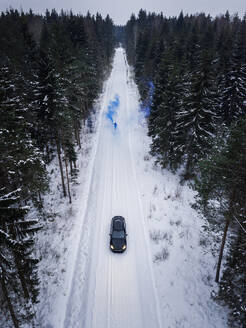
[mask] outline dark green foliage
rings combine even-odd
[[[5,187],[7,191],[15,189],[21,188],[21,195],[23,200],[30,198],[35,197],[35,193],[44,191],[46,187],[45,178],[45,170],[39,149],[35,145],[35,141],[32,140],[31,133],[31,123],[28,122],[28,115],[24,97],[22,93],[23,91],[22,86],[24,83],[24,77],[21,72],[14,74],[9,66],[4,65],[0,70],[1,87],[0,100],[0,113],[1,117],[0,132],[0,150],[2,155],[0,162],[0,186]]]
[[[219,285],[219,292],[216,298],[218,301],[229,306],[230,310],[229,321],[229,326],[233,328],[244,327],[246,320],[246,307],[245,303],[246,285],[246,247],[245,249],[246,241],[246,233],[239,227],[231,241],[230,246],[230,250],[226,260],[226,267]],[[246,224],[244,224],[244,228],[246,228]]]
[[[152,154],[156,156],[159,163],[164,167],[170,166],[174,170],[180,162],[180,153],[176,147],[177,139],[178,135],[173,134],[177,123],[176,114],[181,105],[181,95],[183,94],[184,86],[180,82],[181,77],[175,66],[175,61],[173,56],[169,50],[166,50],[162,60],[155,84],[156,84],[155,96],[154,97],[151,109],[151,113],[149,119],[149,135],[152,136],[153,141],[151,147]]]
[[[115,39],[118,45],[120,44],[124,46],[125,46],[125,27],[123,26],[115,26],[114,33]]]
[[[224,71],[219,85],[219,89],[221,96],[221,104],[220,102],[222,120],[228,125],[229,125],[238,118],[244,116],[246,111],[245,96],[246,98],[246,65],[243,61],[241,50],[241,43],[237,40],[236,40],[233,51],[229,60],[228,67]]]
[[[200,177],[196,185],[196,189],[198,190],[203,208],[207,211],[214,208],[214,204],[209,202],[209,200],[216,200],[216,207],[219,213],[225,214],[232,210],[231,206],[232,193],[235,200],[233,203],[233,213],[238,217],[245,215],[246,193],[246,169],[246,121],[242,119],[237,125],[227,132],[228,136],[224,133],[220,136],[206,159],[201,160],[199,164],[200,168]]]
[[[182,155],[185,166],[184,178],[188,179],[194,175],[192,172],[195,172],[195,167],[198,160],[204,156],[210,147],[213,138],[216,131],[216,124],[218,108],[218,94],[216,89],[215,78],[213,71],[214,68],[211,59],[207,53],[204,53],[195,70],[191,72],[188,79],[189,83],[187,90],[182,98],[182,103],[180,107],[176,112],[176,117],[177,123],[174,129],[173,134],[178,136],[182,135],[182,138],[180,138],[176,141],[177,147]]]
[[[213,20],[204,14],[184,16],[182,11],[178,17],[166,18],[162,16],[140,10],[138,18],[133,15],[126,25],[126,48],[129,61],[134,66],[136,79],[142,101],[146,102],[149,81],[154,82],[155,90],[149,121],[149,134],[152,138],[152,151],[158,158],[158,162],[175,170],[181,166],[185,167],[183,175],[188,180],[198,173],[196,169],[198,160],[204,156],[223,122],[228,126],[235,120],[245,114],[245,101],[246,97],[245,80],[245,17],[242,21],[236,16],[231,20],[229,13]]]
[[[6,294],[1,302],[6,302],[8,299],[12,301],[12,307],[23,308],[22,314],[15,314],[19,322],[30,321],[34,315],[32,308],[28,305],[29,301],[32,303],[36,303],[39,289],[39,283],[37,273],[37,268],[38,260],[33,255],[34,239],[33,237],[37,231],[41,228],[37,220],[29,220],[25,218],[29,208],[19,205],[21,190],[19,189],[6,194],[2,188],[0,196],[0,279],[2,284],[2,288],[5,287],[8,291],[8,298]],[[16,293],[15,297],[12,296]]]
[[[29,220],[26,205],[42,210],[42,195],[47,192],[49,181],[45,166],[57,155],[58,155],[64,196],[69,195],[69,175],[68,166],[72,175],[75,171],[77,156],[77,146],[81,148],[80,141],[81,126],[93,111],[93,103],[101,90],[103,82],[109,71],[115,44],[114,27],[109,15],[104,20],[99,13],[95,16],[87,15],[86,17],[62,12],[58,15],[55,10],[47,11],[45,16],[34,15],[31,11],[24,14],[12,9],[0,15],[0,150],[1,154],[0,165],[0,250],[0,303],[8,307],[15,327],[26,321],[31,325],[31,320],[34,314],[32,304],[37,301],[39,283],[37,273],[38,260],[33,257],[34,238],[41,225],[35,220]]]
[[[200,176],[195,186],[199,194],[199,198],[197,203],[200,209],[209,219],[210,222],[218,229],[224,221],[227,216],[231,222],[231,229],[233,237],[230,243],[230,248],[226,264],[226,268],[222,276],[219,286],[219,292],[216,298],[229,306],[231,310],[229,319],[230,327],[243,327],[245,320],[245,290],[246,266],[245,257],[246,231],[245,227],[246,207],[246,125],[246,121],[243,120],[222,135],[212,149],[207,159],[200,161]]]
[[[125,31],[125,43],[128,59],[135,71],[135,78],[138,85],[142,103],[148,103],[148,84],[154,82],[154,91],[148,123],[149,135],[152,139],[151,151],[160,165],[176,172],[180,167],[182,180],[190,179],[198,192],[196,207],[205,214],[213,229],[219,231],[229,226],[234,237],[231,241],[228,261],[221,282],[218,300],[224,300],[232,310],[229,322],[230,327],[245,327],[245,236],[236,220],[245,226],[246,208],[246,177],[245,173],[246,161],[246,126],[245,122],[246,98],[246,15],[242,20],[236,15],[231,18],[228,12],[214,19],[204,14],[185,15],[181,12],[179,16],[168,18],[141,10],[138,17],[132,16],[127,23]]]

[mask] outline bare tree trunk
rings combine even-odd
[[[65,198],[67,195],[65,185],[63,171],[62,163],[61,158],[61,151],[59,141],[56,139],[57,152],[58,156],[60,171],[62,183],[63,193]]]
[[[190,179],[191,178],[191,174],[190,170],[191,162],[192,155],[189,155],[188,153],[188,157],[185,169],[184,178],[185,181]]]
[[[78,145],[78,140],[77,127],[77,123],[75,119],[74,124],[74,129],[75,137],[77,145]]]
[[[38,192],[38,196],[41,209],[42,207],[43,209],[43,204],[41,194],[39,190]]]
[[[224,248],[228,230],[232,215],[233,215],[233,211],[235,199],[236,194],[235,193],[236,190],[235,187],[233,187],[229,203],[229,209],[228,213],[226,217],[226,223],[222,240],[221,245],[218,262],[216,274],[215,282],[219,283],[219,278],[221,265],[223,254]]]
[[[221,265],[223,254],[225,243],[229,226],[230,222],[230,219],[228,215],[226,222],[225,229],[224,227],[224,232],[221,244],[219,256],[217,267],[216,274],[215,282],[219,283],[219,278]]]
[[[74,124],[75,133],[75,137],[77,144],[79,147],[80,150],[81,148],[80,136],[79,129],[79,125],[77,121],[75,121]]]
[[[19,328],[19,324],[17,318],[16,318],[14,310],[10,299],[8,295],[8,293],[5,283],[4,277],[2,276],[0,280],[3,293],[4,296],[7,302],[9,311],[11,315],[12,320],[15,328]],[[3,269],[2,272],[3,274]]]
[[[72,203],[70,189],[69,179],[68,172],[68,167],[67,158],[65,154],[65,165],[66,171],[67,185],[68,191],[69,201],[70,205]]]
[[[77,130],[76,128],[77,133],[77,137],[79,148],[80,150],[81,148],[80,133],[79,128],[79,124],[78,123],[76,124]]]
[[[79,129],[77,133],[78,135],[78,141],[79,149],[81,149],[81,145],[80,136]]]
[[[48,161],[50,160],[49,151],[49,147],[47,143],[46,146],[46,154]]]
[[[73,168],[72,167],[72,162],[73,161],[69,160],[70,168],[70,174],[72,175]]]
[[[27,299],[29,299],[30,296],[29,295],[28,289],[26,283],[25,277],[22,271],[21,265],[19,259],[18,260],[18,255],[14,254],[15,261],[18,272],[19,277],[22,287],[24,293],[24,297]]]

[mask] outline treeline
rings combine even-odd
[[[103,80],[109,71],[115,44],[113,23],[108,15],[104,20],[99,14],[83,16],[64,12],[59,14],[54,10],[46,12],[44,16],[35,14],[31,11],[27,13],[10,10],[1,14],[0,21],[0,180],[0,298],[1,308],[9,311],[14,327],[20,327],[22,323],[28,322],[30,326],[35,312],[33,305],[37,302],[39,283],[37,273],[38,260],[34,256],[35,233],[41,228],[42,222],[27,219],[27,214],[30,206],[34,206],[42,211],[42,197],[49,187],[49,179],[46,167],[56,155],[59,161],[63,196],[72,202],[69,183],[76,168],[76,148],[80,148],[80,137],[82,125],[90,116],[94,101],[101,90]]]
[[[148,14],[141,9],[137,18],[133,14],[125,27],[125,44],[129,61],[134,67],[136,81],[138,85],[142,102],[142,109],[150,112],[148,120],[149,135],[152,139],[151,152],[162,167],[180,173],[182,181],[189,180],[198,192],[196,207],[207,217],[211,228],[217,231],[223,231],[223,236],[217,270],[216,280],[218,283],[223,250],[229,225],[231,234],[228,257],[223,275],[219,283],[219,292],[216,298],[231,308],[229,323],[230,327],[244,327],[246,320],[246,247],[246,119],[245,115],[246,103],[246,16],[241,20],[236,14],[231,18],[228,12],[213,19],[205,14],[189,15],[184,16],[182,11],[178,17],[167,18],[162,15]]]

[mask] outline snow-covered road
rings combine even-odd
[[[138,328],[161,327],[158,299],[154,280],[148,233],[144,217],[132,153],[132,127],[137,118],[138,99],[132,97],[128,75],[129,70],[124,50],[118,47],[114,60],[111,76],[107,82],[100,119],[94,164],[89,194],[73,276],[63,324],[64,328],[70,327],[103,328],[109,327],[120,328]],[[113,254],[109,248],[109,230],[111,218],[115,215],[123,215],[126,220],[128,236],[128,246],[126,252],[122,254]],[[114,119],[118,124],[115,130],[110,117],[115,110]]]
[[[40,264],[41,291],[36,318],[36,326],[43,328],[193,328],[227,328],[227,309],[217,304],[210,296],[216,294],[217,286],[214,282],[214,277],[219,246],[217,233],[203,227],[206,222],[192,207],[196,193],[187,185],[180,185],[180,176],[159,167],[149,152],[151,141],[147,134],[147,122],[139,110],[139,93],[127,63],[125,52],[122,48],[118,48],[115,55],[111,75],[105,83],[103,91],[95,105],[96,116],[96,133],[90,133],[88,128],[84,126],[81,140],[82,148],[78,154],[78,167],[80,172],[77,183],[72,185],[73,203],[69,206],[66,200],[60,197],[60,179],[58,162],[53,163],[50,168],[53,177],[52,192],[47,197],[45,206],[50,213],[56,213],[56,220],[49,221],[45,229],[40,232],[39,245],[42,260]],[[111,218],[116,215],[123,215],[126,220],[128,236],[128,247],[124,254],[113,254],[109,248],[109,234]],[[114,120],[118,128],[114,128]]]
[[[149,154],[151,140],[147,135],[147,127],[146,120],[139,111],[139,93],[127,63],[125,52],[122,48],[118,48],[115,55],[111,75],[104,85],[103,93],[95,104],[97,113],[96,132],[91,134],[85,126],[78,159],[79,174],[78,183],[72,186],[74,198],[71,207],[60,197],[59,184],[59,168],[57,163],[54,176],[53,191],[47,202],[48,208],[53,204],[59,208],[59,219],[50,222],[47,228],[40,237],[40,247],[43,258],[40,268],[40,274],[42,281],[40,299],[37,312],[37,327],[52,328],[200,328],[225,328],[227,320],[227,309],[219,305],[210,297],[216,293],[217,286],[214,282],[217,255],[219,250],[218,233],[203,228],[206,221],[192,207],[196,193],[187,185],[180,186],[180,176],[160,168]],[[128,247],[124,254],[113,254],[109,248],[109,235],[111,218],[116,215],[123,215],[126,220],[128,236]],[[114,128],[114,120],[118,128]]]

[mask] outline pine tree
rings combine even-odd
[[[237,37],[235,42],[233,51],[229,61],[229,64],[223,76],[219,85],[219,91],[221,95],[220,109],[223,121],[228,125],[229,125],[238,118],[245,115],[246,109],[245,101],[246,97],[246,64],[242,56],[242,41]]]
[[[177,66],[173,57],[171,54],[166,52],[164,56],[165,68],[164,67],[166,79],[164,83],[163,83],[161,95],[161,100],[158,99],[158,95],[160,95],[160,89],[157,89],[158,94],[154,97],[150,119],[149,127],[153,129],[148,131],[152,133],[153,140],[151,147],[152,154],[157,155],[157,161],[164,167],[168,166],[175,170],[180,163],[179,160],[179,154],[175,147],[175,142],[176,138],[173,133],[177,122],[176,120],[176,116],[181,104],[182,97],[184,90],[184,85],[181,86],[180,81],[181,76],[178,71]],[[158,114],[153,121],[153,117],[157,112]],[[158,104],[158,100],[161,102]]]
[[[0,170],[1,174],[0,183],[1,186],[9,186],[9,188],[16,189],[21,188],[22,199],[28,200],[31,196],[35,199],[38,192],[45,191],[47,187],[45,169],[40,152],[33,141],[29,129],[29,124],[25,119],[26,112],[25,103],[21,95],[22,90],[19,87],[20,81],[22,81],[21,73],[14,74],[8,66],[4,66],[0,71],[0,78],[2,81],[2,86],[0,96],[0,114],[2,118],[0,125],[0,150],[2,155],[0,162]]]
[[[154,82],[155,89],[152,102],[148,125],[148,134],[153,138],[157,137],[158,131],[158,121],[160,114],[160,106],[163,101],[166,84],[168,80],[168,69],[167,69],[170,63],[170,56],[169,51],[171,50],[166,50],[163,54],[163,56],[160,64],[158,68],[158,72],[156,76],[156,78]],[[153,150],[155,153],[154,149]]]
[[[26,322],[30,326],[34,313],[34,305],[37,300],[39,285],[37,270],[38,259],[33,256],[35,235],[40,228],[39,221],[29,218],[27,205],[41,211],[43,194],[48,190],[46,164],[51,163],[56,151],[59,163],[64,196],[68,194],[71,203],[69,167],[71,175],[76,165],[77,154],[76,144],[80,147],[80,139],[81,127],[93,110],[93,104],[101,89],[103,81],[109,71],[115,44],[113,23],[109,16],[104,19],[88,15],[85,17],[62,11],[59,16],[55,10],[47,11],[45,17],[31,13],[22,13],[12,9],[0,15],[0,150],[1,154],[0,163],[0,273],[1,305],[8,308],[15,328]]]
[[[246,177],[246,172],[245,168],[246,162],[246,121],[243,119],[240,123],[233,127],[226,139],[224,133],[217,141],[211,151],[207,159],[201,160],[199,164],[200,170],[200,177],[196,183],[196,188],[199,194],[199,199],[198,203],[200,208],[207,217],[211,217],[215,225],[219,224],[218,219],[226,221],[217,270],[216,281],[219,280],[220,267],[228,229],[232,221],[236,220],[241,221],[245,217],[246,209],[246,189],[245,185]]]
[[[246,319],[245,298],[246,288],[245,284],[246,278],[246,250],[245,252],[246,234],[239,225],[235,230],[235,233],[234,233],[230,243],[230,249],[226,261],[226,268],[223,273],[221,280],[219,284],[219,292],[215,299],[230,307],[230,311],[229,318],[228,322],[230,327],[234,328],[243,327],[245,323]],[[244,229],[246,232],[246,226],[244,223]]]
[[[36,303],[39,289],[38,286],[39,282],[37,276],[37,266],[38,260],[34,258],[32,253],[34,242],[33,235],[41,228],[37,220],[29,220],[25,218],[29,208],[20,205],[20,189],[18,189],[9,193],[4,193],[4,189],[1,189],[0,202],[0,260],[0,278],[2,287],[4,291],[4,295],[15,327],[18,327],[20,320],[30,320],[34,314],[31,304]],[[23,298],[21,301],[21,296],[25,298],[24,304],[26,304],[25,309],[25,313],[20,316],[14,309],[20,301],[23,303]],[[22,293],[19,292],[20,288],[22,289]],[[19,294],[18,299],[16,296]]]
[[[149,41],[149,36],[147,31],[142,31],[139,35],[136,48],[136,54],[135,73],[135,77],[140,89],[140,93],[144,93],[145,82],[145,78],[144,73],[146,57],[147,57],[147,52]]]
[[[16,202],[16,191],[4,195],[4,189],[1,189],[0,204],[0,281],[4,299],[2,301],[3,306],[6,300],[6,305],[9,311],[15,328],[19,328],[19,322],[15,308],[15,302],[14,295],[13,291],[15,290],[18,283],[16,280],[15,272],[12,268],[13,265],[12,260],[12,254],[11,250],[16,241],[11,238],[7,231],[7,222],[11,220],[14,214],[14,217],[20,214],[23,214],[22,210],[9,208],[11,204]]]
[[[132,14],[130,19],[127,23],[125,29],[126,38],[125,36],[126,44],[126,51],[129,64],[134,65],[135,63],[135,52],[137,40],[137,22],[136,18],[134,14]]]
[[[194,169],[199,159],[205,155],[211,144],[211,139],[213,139],[216,128],[217,106],[217,95],[215,82],[213,74],[212,59],[208,52],[201,55],[199,66],[190,74],[190,81],[189,92],[186,93],[179,111],[176,116],[177,123],[174,133],[179,140],[179,144],[177,148],[183,154],[182,156],[185,163],[184,179],[188,179],[194,175]]]

